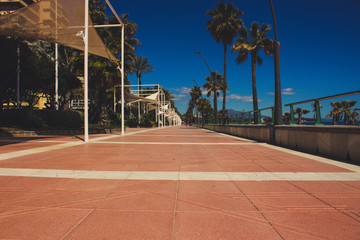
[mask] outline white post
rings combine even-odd
[[[56,110],[59,110],[59,103],[58,98],[59,100],[58,87],[58,45],[59,44],[55,43],[55,100]]]
[[[122,105],[121,114],[121,123],[122,135],[126,134],[125,133],[124,124],[124,109],[125,105],[124,94],[124,39],[124,27],[125,29],[124,23],[122,23],[121,36],[121,42],[122,40],[121,47],[121,107]]]
[[[138,121],[140,124],[140,118],[141,110],[140,112],[141,104],[139,100],[138,105]],[[140,78],[138,78],[138,95],[140,98]]]
[[[17,109],[20,109],[20,71],[21,73],[20,64],[20,41],[18,38],[17,54]]]
[[[116,114],[116,88],[114,85],[114,95],[113,93],[114,97],[114,111]]]
[[[89,17],[89,0],[85,0],[85,33],[84,40],[85,44],[84,55],[84,138],[85,142],[89,142],[88,123],[88,41],[89,37],[88,33]]]
[[[166,120],[165,113],[165,108],[162,115],[163,115],[163,127],[167,126],[166,125],[166,121],[165,118]],[[163,99],[162,97],[163,101],[163,106],[165,106],[165,95],[163,91]]]
[[[59,110],[59,102],[58,85],[58,45],[59,44],[55,43],[55,101],[56,107],[55,105],[56,110]],[[56,41],[58,40],[57,37],[57,16],[57,9],[58,5],[57,0],[55,2],[55,27],[56,37]]]

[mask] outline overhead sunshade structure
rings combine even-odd
[[[153,104],[148,104],[148,111],[152,111],[158,108],[156,107],[158,106],[151,105]]]
[[[20,37],[29,39],[43,40],[48,42],[57,43],[83,51],[85,50],[84,42],[85,32],[84,30],[85,8],[84,0],[42,0],[40,1],[5,15],[0,16],[0,34],[2,35]],[[106,47],[96,31],[89,17],[89,40],[88,52],[108,59],[113,61],[117,61],[117,59]]]
[[[137,102],[144,102],[157,104],[158,100],[157,99],[158,93],[155,93],[145,97],[143,97],[133,94],[129,93],[125,93],[125,99],[129,101],[129,104]]]
[[[43,40],[49,42],[60,44],[80,50],[84,51],[84,139],[86,143],[89,140],[88,133],[88,52],[117,62],[118,60],[106,47],[97,33],[89,16],[89,0],[40,0],[40,1],[6,15],[0,16],[0,35],[28,38],[38,40]],[[117,67],[121,71],[122,99],[124,103],[124,25],[108,0],[105,0],[107,4],[119,22],[116,26],[121,26],[121,37],[122,41],[121,52],[121,65]],[[124,136],[124,106],[122,106],[122,133]],[[102,25],[98,27],[112,26],[110,25]]]

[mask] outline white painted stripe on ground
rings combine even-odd
[[[352,171],[356,172],[360,172],[360,166],[355,165],[346,163],[340,161],[332,160],[327,158],[314,155],[297,151],[290,149],[265,143],[262,143],[255,141],[239,137],[217,132],[212,130],[204,129],[206,131],[210,131],[218,134],[223,135],[241,140],[246,141],[252,142],[254,144],[262,145],[262,146],[276,150],[288,153],[294,155],[299,156],[313,160],[324,163],[343,168]]]
[[[213,136],[197,135],[193,135],[189,134],[183,135],[185,134],[181,135],[175,134],[174,135],[168,134],[150,135],[151,134],[147,135],[143,135],[139,134],[141,135],[136,135],[136,137],[173,137],[190,138],[194,138],[192,137],[201,138],[219,138],[219,136]]]
[[[285,148],[278,146],[271,145],[266,143],[257,143],[260,145],[276,150],[294,155],[306,158],[320,162],[328,164],[346,169],[350,170],[351,171],[360,172],[360,166],[355,165],[338,161],[310,154],[297,151]]]
[[[36,148],[25,150],[18,151],[0,154],[0,161],[18,157],[34,154],[39,153],[46,152],[50,151],[79,145],[84,144],[83,142],[67,142],[67,143],[48,146]]]
[[[95,142],[103,140],[105,140],[113,138],[122,137],[132,135],[139,133],[147,132],[150,131],[157,130],[160,128],[150,128],[152,129],[147,129],[134,132],[129,133],[125,133],[125,135],[113,135],[101,137],[95,138],[90,139],[89,142]]]
[[[360,181],[360,172],[353,173],[343,172],[262,172],[174,172],[133,171],[98,171],[76,170],[24,169],[12,168],[0,168],[0,176],[29,177],[63,178],[82,179],[100,179],[129,180],[175,180],[216,181],[298,181]]]
[[[26,150],[17,151],[6,153],[0,154],[0,161],[9,159],[19,157],[25,156],[33,154],[46,152],[75,146],[80,145],[85,143],[81,141],[73,141],[69,142],[66,142],[62,144],[60,144],[49,146],[40,147]],[[102,137],[91,139],[89,142],[93,143],[101,140],[113,138],[122,136],[116,135],[111,135],[109,136]],[[137,133],[150,131],[152,130],[156,130],[157,128],[153,129],[148,129],[131,133],[127,134],[128,135],[132,135]],[[41,142],[57,142],[55,141],[49,140],[46,140],[42,141],[38,141]]]
[[[252,145],[257,143],[251,143],[247,142],[243,143],[199,143],[181,142],[113,142],[104,141],[100,142],[96,142],[96,144],[102,143],[100,144],[122,144],[141,145]]]
[[[258,142],[256,141],[244,138],[237,136],[230,135],[228,134],[222,133],[207,129],[201,129],[205,131],[210,131],[210,132],[218,134],[224,136],[231,138],[233,138],[248,142],[252,142],[253,143]]]

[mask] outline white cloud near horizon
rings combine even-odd
[[[295,89],[291,88],[286,88],[282,90],[282,94],[285,95],[294,95],[295,93]]]
[[[175,89],[175,91],[179,92],[181,94],[189,94],[191,89],[192,88],[186,87],[183,87]]]
[[[237,94],[231,94],[226,98],[229,100],[238,100],[242,102],[251,102],[253,101],[252,96],[245,96]]]
[[[284,90],[283,88],[281,94],[284,95],[294,95],[296,94],[295,89],[291,88],[285,88]],[[274,92],[268,92],[270,93],[266,93],[269,95],[274,95]]]
[[[173,101],[174,99],[174,101],[178,101],[182,100],[188,96],[184,94],[172,94],[174,97]]]

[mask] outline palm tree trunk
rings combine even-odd
[[[223,101],[222,112],[223,120],[222,122],[224,126],[225,124],[225,111],[226,105],[225,107],[226,101],[226,87],[227,77],[226,73],[227,59],[227,46],[228,45],[224,44],[224,72],[223,89]]]
[[[252,60],[251,58],[252,76],[252,82],[253,100],[253,110],[256,111],[258,110],[257,92],[256,85],[256,54],[251,54]],[[258,112],[254,112],[254,123],[257,124],[258,124]]]
[[[215,124],[218,124],[217,108],[217,95],[215,90],[214,92],[214,108],[215,120]]]
[[[348,121],[349,117],[347,112],[344,112],[344,119],[345,125],[348,125]]]
[[[282,119],[282,107],[281,92],[280,71],[280,55],[279,51],[280,49],[280,45],[278,41],[276,20],[272,0],[269,0],[270,5],[271,9],[274,27],[275,42],[274,45],[274,63],[275,83],[275,97],[274,101],[275,107],[275,114],[274,119],[275,125],[281,125],[283,124]]]

